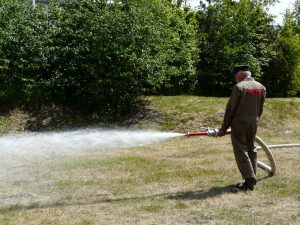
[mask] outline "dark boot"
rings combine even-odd
[[[240,183],[235,186],[237,188],[240,190],[247,191],[249,190],[252,191],[254,190],[254,187],[256,183],[256,179],[254,178],[248,178],[247,180],[246,178],[244,183]]]

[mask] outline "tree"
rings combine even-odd
[[[298,16],[299,14],[299,1],[297,1],[293,12],[288,10],[285,14],[283,26],[278,29],[279,33],[276,44],[276,54],[267,68],[263,77],[264,82],[268,90],[269,96],[282,97],[300,95],[300,33]]]
[[[199,54],[200,62],[198,66],[198,93],[208,95],[228,95],[232,84],[231,68],[235,65],[245,63],[251,65],[253,76],[259,79],[262,74],[262,67],[267,65],[275,53],[273,49],[275,34],[274,29],[269,25],[272,21],[272,17],[268,15],[265,8],[267,3],[263,1],[240,0],[239,2],[231,0],[216,0],[208,2],[211,4],[202,3],[198,14]]]
[[[296,0],[294,6],[294,10],[296,21],[297,19],[298,27],[300,24],[300,0]]]
[[[195,65],[197,57],[197,48],[195,28],[195,18],[194,13],[188,10],[186,11],[170,3],[170,1],[160,0],[146,1],[148,0],[132,0],[128,2],[131,12],[131,17],[135,24],[136,33],[135,46],[135,51],[139,60],[139,67],[140,73],[146,75],[144,82],[145,93],[150,94],[176,94],[190,92],[195,79]]]
[[[40,53],[39,48],[41,41],[35,39],[35,33],[31,27],[36,26],[40,23],[32,24],[31,5],[28,1],[19,1],[12,0],[8,1],[1,1],[0,6],[1,13],[0,20],[0,84],[1,88],[0,95],[0,103],[12,104],[18,102],[27,101],[27,83],[26,79],[30,79],[29,69],[37,69],[35,61],[40,63],[45,58],[41,57],[44,52]]]

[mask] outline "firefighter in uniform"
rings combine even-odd
[[[235,157],[238,168],[244,180],[244,183],[237,184],[236,187],[242,190],[253,190],[256,182],[257,153],[254,144],[257,130],[258,120],[262,114],[264,101],[266,96],[266,90],[264,86],[251,77],[250,67],[247,65],[242,65],[240,66],[234,67],[233,72],[237,83],[233,88],[231,95],[226,107],[223,123],[219,131],[218,136],[225,136],[227,128],[231,127],[231,139]]]

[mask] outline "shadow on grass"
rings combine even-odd
[[[53,208],[58,208],[72,206],[94,205],[98,204],[107,203],[115,203],[127,201],[133,201],[135,200],[140,201],[151,198],[160,197],[171,200],[203,200],[208,198],[212,198],[218,196],[228,193],[235,193],[240,192],[234,188],[235,184],[222,187],[214,187],[210,189],[206,190],[192,191],[187,192],[167,193],[157,194],[151,195],[130,197],[116,198],[105,198],[93,200],[87,201],[89,200],[83,201],[72,201],[68,202],[64,201],[60,201],[48,203],[33,203],[29,205],[23,205],[19,204],[13,205],[6,207],[0,207],[0,214],[3,214],[15,211],[28,210],[40,209]],[[260,181],[271,177],[267,176],[257,180]]]
[[[227,185],[229,186],[219,187],[214,187],[208,190],[204,190],[194,191],[185,192],[181,193],[173,194],[167,197],[168,199],[179,200],[203,200],[209,198],[210,198],[228,193],[234,193],[234,185]]]
[[[181,193],[174,194],[167,197],[168,199],[181,200],[202,200],[222,195],[228,193],[230,193],[245,192],[236,188],[235,189],[235,185],[227,185],[229,186],[219,187],[214,187],[208,190],[192,191]],[[258,182],[271,177],[272,176],[267,176],[257,179]]]

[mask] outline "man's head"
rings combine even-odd
[[[251,77],[250,66],[248,65],[239,65],[241,66],[237,66],[233,68],[233,73],[235,76],[235,80],[237,83],[248,77]]]

